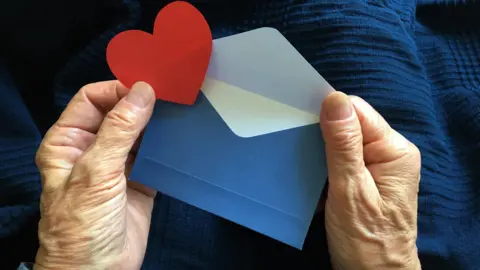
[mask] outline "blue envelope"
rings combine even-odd
[[[255,30],[215,40],[209,68],[201,93],[193,106],[185,106],[158,101],[144,135],[130,178],[156,189],[165,194],[207,211],[299,249],[302,247],[327,177],[324,145],[318,122],[321,102],[333,89],[276,29],[261,28]]]

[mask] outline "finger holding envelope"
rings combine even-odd
[[[417,213],[417,196],[421,163],[419,150],[411,143],[388,125],[381,115],[362,99],[357,97],[350,97],[340,92],[334,92],[325,99],[321,115],[321,125],[326,147],[329,181],[328,196],[325,208],[325,223],[330,254],[335,269],[420,269],[416,247],[417,227],[416,223]]]

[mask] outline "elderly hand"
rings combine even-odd
[[[324,102],[321,115],[321,126],[326,145],[329,181],[328,195],[325,207],[325,223],[330,255],[334,269],[421,269],[416,246],[417,228],[417,197],[419,185],[421,162],[420,152],[414,145],[390,127],[384,119],[365,101],[357,97],[349,97],[342,93],[336,92],[329,95]]]
[[[129,90],[116,81],[109,81],[87,85],[77,93],[59,119],[49,130],[39,148],[36,159],[42,178],[43,189],[41,199],[41,218],[38,232],[40,245],[36,258],[35,269],[139,269],[142,263],[146,247],[154,199],[156,192],[138,184],[127,181],[135,154],[136,142],[151,116],[155,100],[153,91],[146,83],[137,83]]]
[[[139,269],[142,263],[146,247],[155,191],[127,180],[134,158],[139,136],[150,118],[155,100],[153,90],[145,83],[136,83],[130,91],[115,80],[87,85],[81,89],[46,135],[37,153],[37,164],[42,176],[41,219],[39,225],[40,247],[37,254],[35,269]],[[326,225],[330,255],[335,269],[420,269],[416,245],[417,197],[420,172],[420,154],[417,148],[389,126],[374,109],[358,97],[348,97],[338,91],[329,95],[324,102],[321,117],[321,126],[326,144],[329,179],[328,197],[325,205]]]

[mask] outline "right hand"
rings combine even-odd
[[[365,101],[357,97],[350,97],[340,92],[334,92],[325,99],[321,115],[321,126],[326,145],[329,183],[328,195],[325,206],[325,224],[330,255],[334,269],[421,269],[416,246],[417,232],[417,200],[420,176],[421,156],[416,146],[390,127],[386,121]]]

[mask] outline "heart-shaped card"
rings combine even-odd
[[[137,81],[144,81],[150,84],[155,91],[157,99],[182,104],[190,105],[194,103],[205,77],[209,63],[212,50],[212,35],[208,24],[202,14],[191,4],[181,1],[176,1],[165,6],[157,15],[154,25],[153,35],[139,30],[129,30],[118,34],[108,44],[106,54],[108,64],[112,72],[119,81],[129,88]]]

